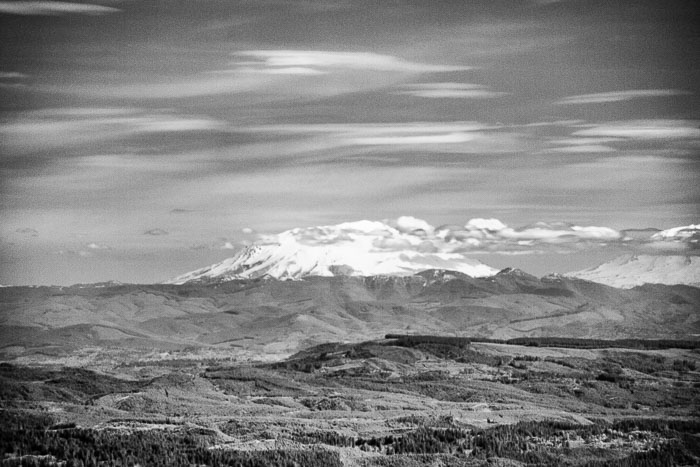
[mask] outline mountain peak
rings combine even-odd
[[[181,283],[193,281],[218,281],[254,278],[268,276],[278,279],[301,279],[307,276],[324,276],[345,275],[362,276],[385,275],[411,275],[424,270],[435,269],[455,271],[475,277],[494,275],[498,270],[466,256],[446,240],[432,236],[427,238],[434,231],[422,225],[419,219],[405,217],[398,219],[396,228],[382,222],[365,220],[334,225],[292,229],[276,235],[263,237],[259,243],[245,248],[236,255],[221,262],[177,277],[170,283]]]

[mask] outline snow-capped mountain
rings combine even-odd
[[[651,239],[655,241],[665,241],[684,242],[692,245],[696,245],[700,244],[700,224],[694,224],[692,225],[677,227],[661,231],[651,236]]]
[[[642,255],[623,255],[596,267],[566,274],[570,277],[575,277],[620,288],[630,288],[647,283],[670,284],[682,284],[700,287],[700,256],[664,256]]]
[[[328,226],[291,229],[280,234],[263,238],[261,242],[245,248],[235,256],[213,265],[182,275],[168,282],[177,284],[193,281],[217,281],[265,277],[280,279],[298,279],[308,276],[352,275],[357,276],[388,275],[410,275],[428,269],[442,269],[458,271],[473,277],[493,276],[499,270],[465,256],[459,249],[460,243],[450,244],[448,240],[429,237],[431,228],[427,223],[423,228],[410,228],[416,219],[410,218],[400,218],[396,229],[381,221],[360,221]]]

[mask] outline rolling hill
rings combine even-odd
[[[605,338],[695,338],[700,332],[700,289],[687,286],[648,285],[625,290],[579,279],[554,275],[538,278],[511,268],[492,276],[478,279],[455,271],[428,270],[412,276],[310,277],[293,282],[270,279],[239,280],[215,283],[54,287],[8,287],[0,289],[0,323],[3,358],[36,355],[53,356],[90,355],[90,348],[108,354],[110,350],[146,353],[188,349],[200,352],[208,351],[253,358],[286,355],[314,344],[335,341],[359,341],[379,337],[391,332],[444,334],[503,338],[534,336],[553,336]]]

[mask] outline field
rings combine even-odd
[[[209,357],[176,350],[166,356],[125,360],[120,365],[82,369],[63,365],[0,363],[0,451],[1,465],[272,465],[334,466],[513,465],[698,465],[700,458],[700,356],[697,343],[636,340],[628,345],[568,339],[531,340],[523,344],[476,342],[480,339],[393,335],[389,338],[356,343],[328,343],[305,349],[285,359],[266,361],[233,360],[224,354]]]

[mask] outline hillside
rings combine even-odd
[[[700,289],[686,286],[650,285],[624,290],[578,279],[550,276],[539,279],[517,270],[508,269],[490,278],[474,278],[454,271],[430,270],[413,276],[311,277],[297,282],[266,279],[232,281],[215,284],[87,286],[67,287],[9,287],[0,289],[0,337],[3,357],[52,358],[109,358],[110,352],[164,352],[187,349],[196,352],[223,352],[243,358],[276,358],[315,344],[333,341],[357,341],[379,337],[392,332],[410,332],[502,338],[545,336],[608,338],[691,338],[700,333]]]

